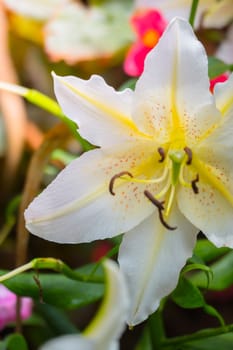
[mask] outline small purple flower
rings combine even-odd
[[[4,285],[0,285],[0,330],[2,330],[7,324],[15,321],[16,319],[16,303],[17,297],[14,293],[7,289]],[[21,309],[20,313],[23,320],[27,319],[31,316],[33,303],[31,298],[25,297],[24,296],[21,300]]]

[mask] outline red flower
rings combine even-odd
[[[167,22],[160,12],[154,9],[139,9],[131,18],[131,24],[137,36],[137,40],[128,51],[124,64],[124,70],[128,75],[138,77],[143,71],[145,58],[148,53],[157,43],[167,25]]]
[[[229,75],[230,74],[224,73],[210,80],[210,91],[213,93],[214,88],[216,83],[224,82],[228,79]]]
[[[108,252],[112,249],[112,246],[110,242],[108,241],[98,241],[100,242],[96,242],[91,253],[91,261],[94,262],[98,262],[101,258],[105,257]]]

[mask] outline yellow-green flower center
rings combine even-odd
[[[116,195],[113,189],[116,180],[119,179],[129,182],[134,182],[146,184],[161,184],[160,191],[157,193],[153,194],[147,190],[144,191],[145,196],[157,207],[161,223],[168,229],[172,230],[176,228],[168,225],[166,221],[169,216],[174,200],[177,186],[180,184],[186,187],[192,188],[194,193],[197,194],[198,192],[197,182],[199,181],[199,175],[197,174],[195,179],[188,181],[185,180],[184,171],[185,167],[191,165],[192,161],[192,152],[190,148],[186,147],[183,149],[174,149],[170,148],[166,153],[163,147],[159,147],[158,152],[161,158],[157,161],[164,164],[162,172],[159,177],[146,179],[134,177],[132,173],[128,171],[121,172],[113,176],[109,184],[109,190],[112,195]]]

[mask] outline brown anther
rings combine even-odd
[[[149,191],[145,190],[144,193],[147,198],[158,208],[160,222],[161,222],[163,226],[169,230],[174,230],[178,228],[176,227],[171,227],[165,220],[163,216],[163,212],[164,208],[163,203],[164,205],[164,201],[158,201]]]
[[[187,165],[191,165],[193,156],[192,154],[192,150],[188,147],[185,147],[184,150],[188,158],[186,163]]]
[[[162,147],[159,147],[158,150],[158,152],[161,157],[161,159],[159,159],[159,163],[160,161],[162,163],[165,159],[166,156],[165,151]]]
[[[191,183],[192,189],[195,194],[198,194],[199,193],[199,189],[197,185],[197,182],[199,182],[199,174],[197,174],[195,179],[191,181]]]
[[[161,211],[164,210],[164,205],[163,207],[164,201],[159,201],[147,190],[145,190],[144,193],[147,198]]]
[[[124,175],[128,175],[129,177],[133,178],[133,176],[130,172],[126,171],[123,171],[117,174],[112,177],[109,183],[109,192],[113,195],[115,195],[115,192],[113,190],[114,184],[116,180]]]

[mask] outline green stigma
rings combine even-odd
[[[176,186],[177,182],[178,183],[181,166],[185,158],[186,153],[185,152],[184,150],[173,150],[169,152],[169,158],[171,159],[172,163],[172,182],[173,186]]]

